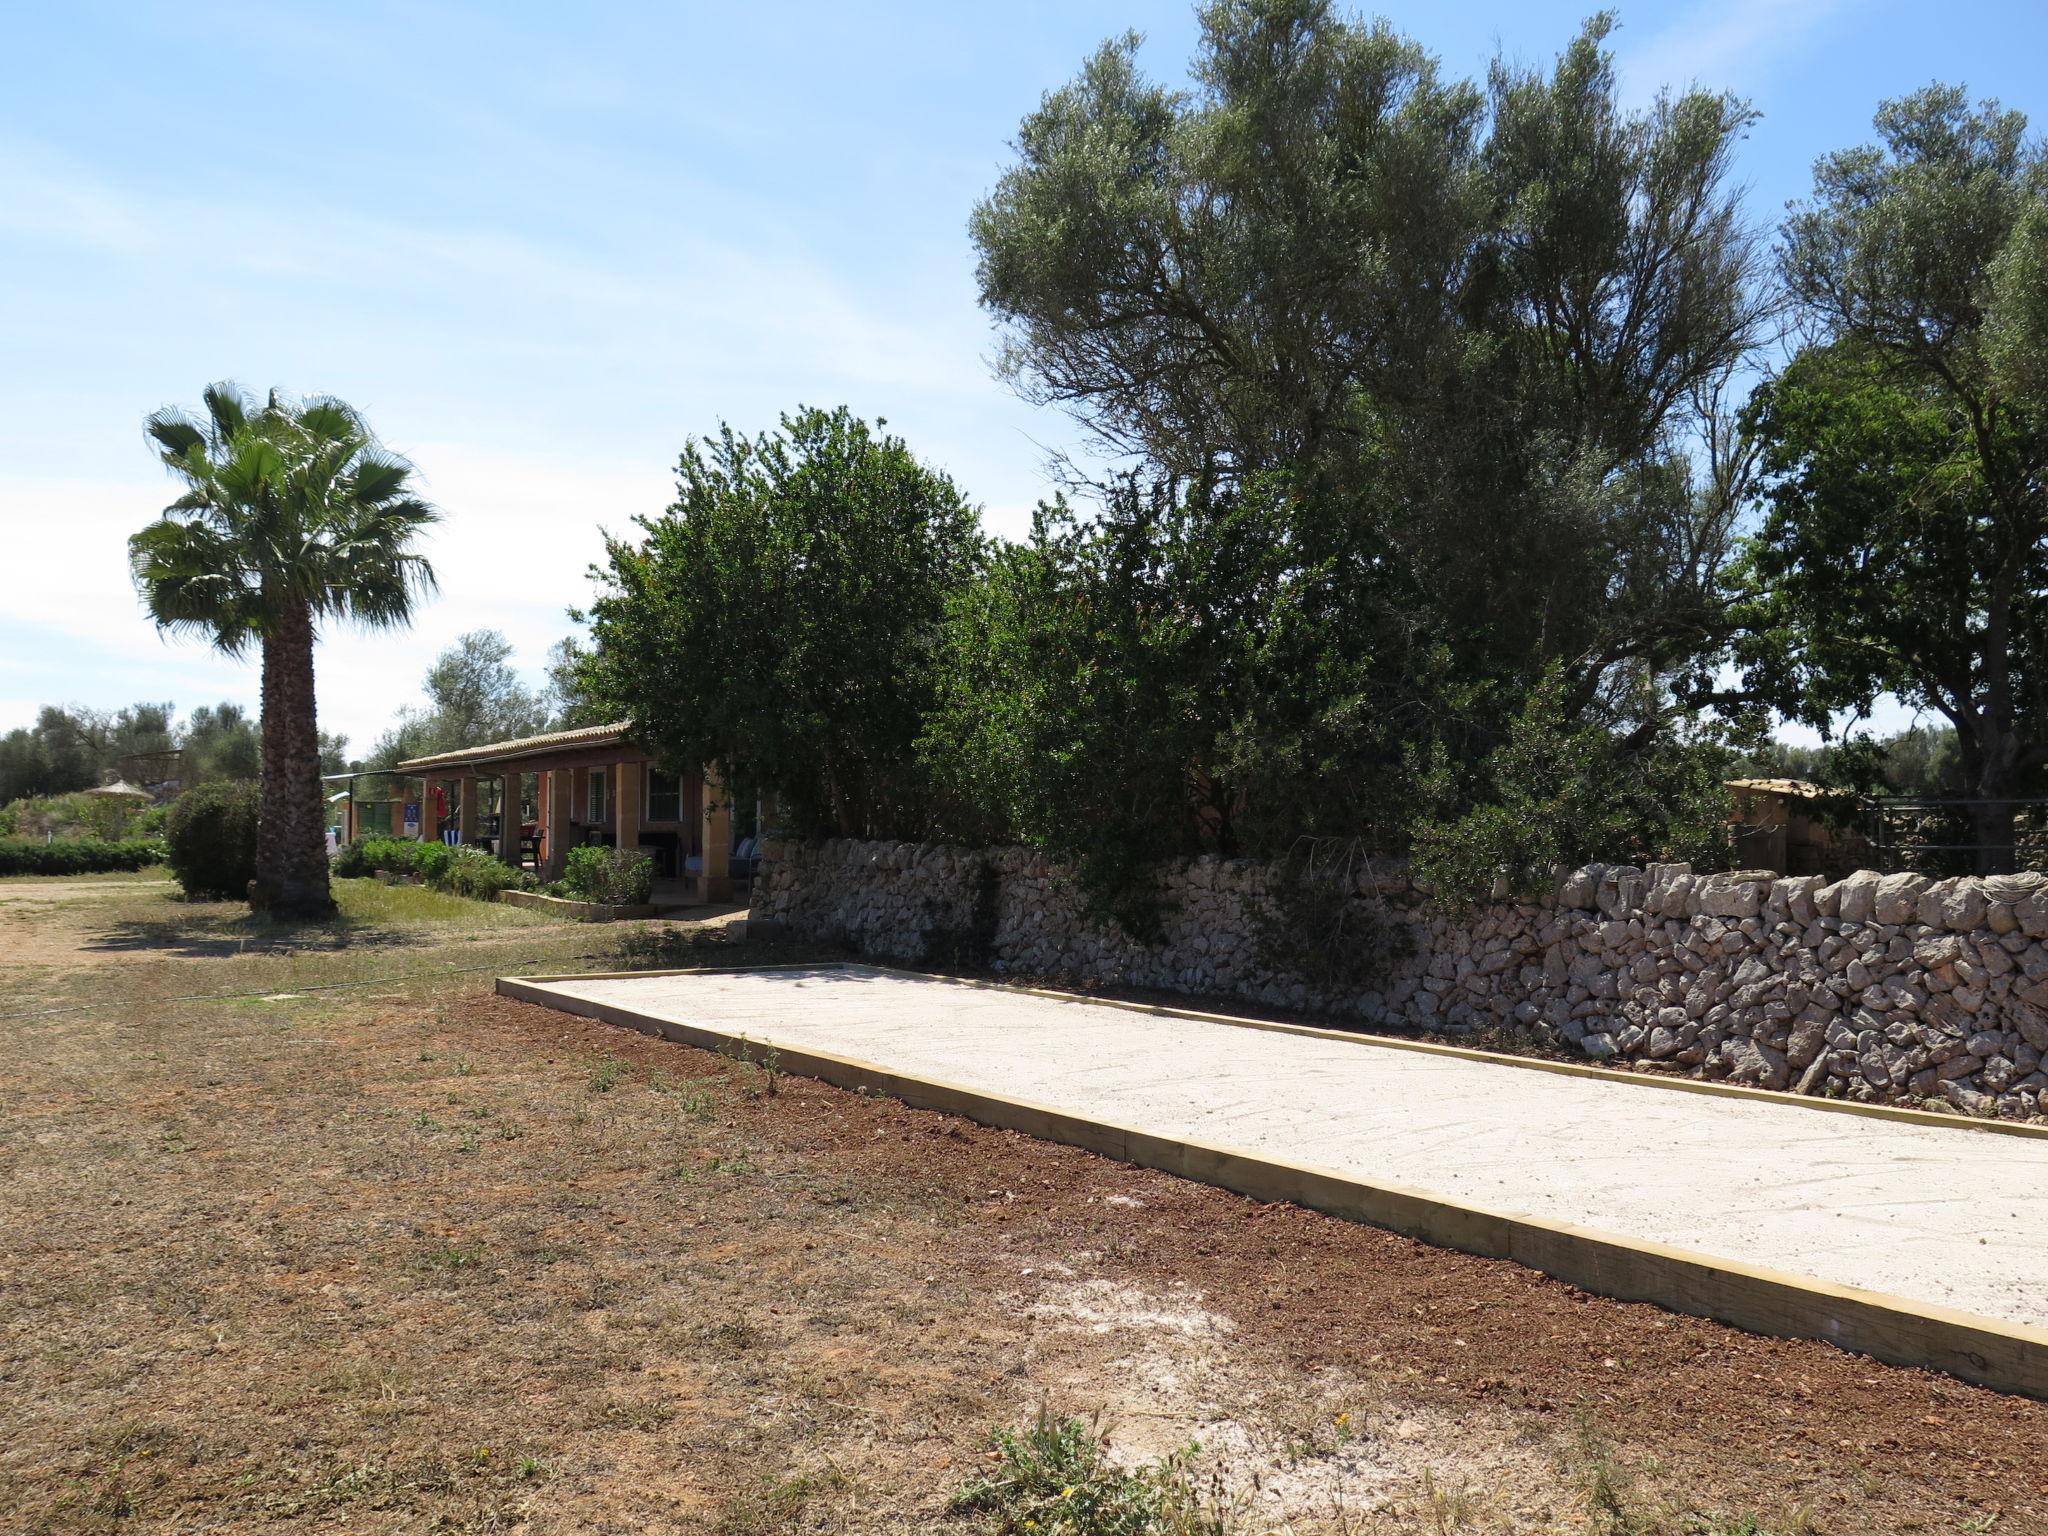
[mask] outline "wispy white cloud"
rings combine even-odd
[[[1731,89],[1744,94],[1796,59],[1808,42],[1832,18],[1850,8],[1855,0],[1707,0],[1684,7],[1676,18],[1634,40],[1626,27],[1616,38],[1617,60],[1625,95],[1638,103],[1650,101],[1663,88],[1681,89],[1696,84],[1712,90]]]
[[[149,235],[144,223],[133,214],[126,200],[71,159],[43,146],[0,140],[0,229],[16,235],[123,254],[139,254],[148,249]]]

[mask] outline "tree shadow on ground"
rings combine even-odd
[[[409,947],[429,936],[387,923],[362,923],[343,916],[314,922],[292,923],[246,915],[213,919],[172,916],[160,919],[120,918],[84,941],[79,948],[88,953],[146,953],[184,958],[228,958],[251,954],[326,953],[362,946]]]

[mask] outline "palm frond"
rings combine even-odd
[[[340,618],[372,628],[401,625],[410,620],[416,601],[436,589],[432,566],[411,545],[439,514],[410,490],[412,465],[380,446],[356,410],[339,400],[318,397],[295,406],[274,390],[260,411],[232,384],[220,383],[205,391],[206,427],[186,413],[166,409],[148,418],[145,428],[187,490],[130,542],[131,567],[147,608],[160,628],[204,631],[222,650],[238,651],[263,634],[287,604],[306,605],[319,617]]]
[[[304,402],[298,414],[299,424],[311,437],[331,442],[350,441],[367,445],[372,439],[372,435],[358,412],[345,402],[329,397],[318,397]]]
[[[206,523],[166,518],[145,527],[129,539],[130,568],[149,614],[160,630],[201,633],[223,652],[238,655],[261,629],[261,578],[244,564],[237,544]]]
[[[161,456],[168,465],[184,460],[195,448],[203,452],[206,440],[203,430],[185,411],[175,407],[164,407],[145,418],[144,428],[146,436],[159,448]]]
[[[209,385],[202,393],[202,401],[206,409],[211,427],[211,442],[216,450],[223,449],[234,441],[246,428],[249,417],[249,402],[243,391],[230,380],[222,380]]]

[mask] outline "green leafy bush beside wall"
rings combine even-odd
[[[465,847],[448,851],[449,856],[431,881],[437,888],[461,896],[482,900],[494,900],[500,890],[525,888],[533,883],[530,876],[509,866],[480,849]]]

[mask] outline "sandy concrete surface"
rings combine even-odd
[[[1394,1049],[1361,1038],[1333,1040],[1125,1010],[859,967],[556,982],[552,991],[738,1035],[762,1046],[822,1051],[1119,1124],[1451,1197],[1498,1211],[1571,1224],[2039,1327],[2048,1317],[2048,1140],[1908,1124]]]

